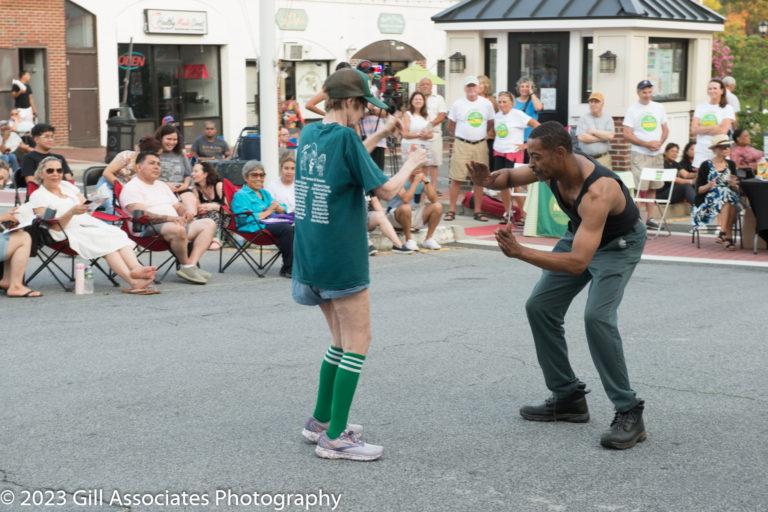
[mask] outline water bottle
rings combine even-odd
[[[84,289],[85,285],[85,264],[81,261],[78,260],[75,265],[74,270],[75,285],[74,292],[77,295],[81,295],[85,293]]]
[[[83,294],[94,294],[93,270],[92,265],[88,264],[88,265],[84,267],[84,277],[83,282],[84,280]]]

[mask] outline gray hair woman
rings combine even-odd
[[[534,120],[538,121],[539,114],[545,107],[535,93],[535,85],[533,81],[530,77],[524,76],[517,81],[518,96],[515,100],[514,108],[522,111]],[[529,159],[527,148],[527,140],[533,128],[529,126],[524,131],[524,143],[521,148],[525,150],[524,163],[528,163]]]
[[[294,231],[292,222],[274,222],[266,223],[262,221],[277,214],[286,214],[286,206],[274,200],[273,196],[264,187],[266,173],[263,164],[256,160],[249,160],[243,167],[242,173],[246,184],[233,196],[231,208],[236,218],[236,223],[239,231],[243,233],[255,233],[261,230],[267,230],[276,240],[276,244],[282,253],[283,265],[280,271],[282,277],[291,278],[293,239]]]

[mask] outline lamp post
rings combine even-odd
[[[768,34],[768,21],[764,20],[759,23],[758,28],[760,35],[764,37]]]

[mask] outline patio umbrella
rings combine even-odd
[[[395,76],[400,79],[401,82],[410,83],[417,83],[424,78],[428,78],[436,85],[444,85],[445,81],[441,78],[418,64],[414,63],[408,67],[396,73]]]

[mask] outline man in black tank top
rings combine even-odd
[[[544,270],[525,306],[546,384],[553,396],[541,405],[521,407],[520,413],[526,420],[584,422],[589,420],[585,385],[575,375],[569,362],[563,327],[565,315],[573,299],[586,285],[590,284],[584,318],[590,352],[606,393],[615,406],[616,413],[610,428],[600,439],[605,448],[626,449],[646,439],[642,416],[644,403],[631,388],[617,324],[617,310],[630,277],[641,256],[646,238],[646,229],[626,188],[615,174],[585,156],[573,154],[570,135],[558,122],[550,121],[534,129],[529,137],[530,165],[490,173],[487,166],[474,162],[468,165],[474,184],[498,190],[544,181],[549,184],[561,208],[570,217],[569,229],[550,253],[523,247],[515,238],[510,224],[497,230],[496,239],[505,255],[530,263]]]

